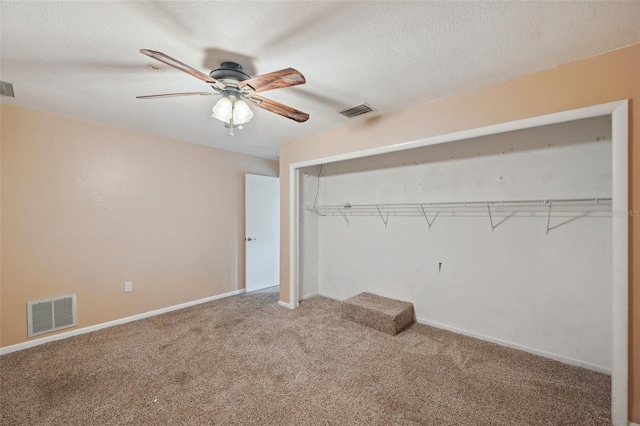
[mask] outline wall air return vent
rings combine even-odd
[[[27,302],[28,318],[28,337],[31,337],[70,327],[77,326],[76,313],[76,297],[74,293],[73,295],[64,296],[46,300]]]
[[[11,97],[15,97],[14,94],[13,85],[10,83],[4,81],[0,81],[0,95],[5,96]]]
[[[370,112],[375,111],[370,105],[364,103],[353,107],[339,111],[339,113],[349,118],[351,118],[365,114]]]

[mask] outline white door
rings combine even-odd
[[[245,286],[246,292],[253,291],[273,286],[279,285],[279,261],[280,241],[279,227],[280,223],[279,210],[279,178],[246,174],[245,179]]]

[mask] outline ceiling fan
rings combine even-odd
[[[267,110],[298,122],[304,122],[308,120],[309,114],[259,95],[257,93],[306,83],[305,77],[298,71],[292,68],[284,69],[252,78],[242,70],[241,66],[234,62],[222,62],[221,67],[211,71],[208,75],[193,68],[161,52],[147,49],[140,49],[141,53],[175,68],[201,80],[209,84],[215,92],[190,92],[137,96],[138,99],[154,99],[163,97],[222,95],[221,99],[214,105],[211,116],[224,122],[226,127],[230,129],[230,134],[234,135],[234,128],[240,128],[251,120],[253,114],[248,104]]]

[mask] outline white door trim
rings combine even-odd
[[[293,309],[298,306],[298,293],[299,279],[298,275],[299,243],[299,168],[337,161],[369,156],[483,136],[589,118],[610,115],[612,120],[612,178],[613,182],[612,195],[612,211],[621,214],[613,216],[613,274],[612,279],[613,309],[612,376],[612,398],[611,413],[614,426],[628,425],[628,289],[629,282],[628,219],[629,194],[628,189],[628,131],[629,127],[628,108],[628,100],[623,100],[539,116],[427,138],[414,141],[331,156],[290,164],[289,169],[290,245],[290,301],[289,306]]]
[[[293,309],[299,306],[299,254],[298,244],[299,240],[299,215],[300,211],[299,198],[299,193],[300,167],[296,167],[292,164],[289,171],[289,179],[290,186],[289,190],[290,200],[290,238],[291,242],[290,251],[290,289],[289,306]]]
[[[629,206],[628,142],[628,101],[623,101],[611,112],[612,120],[612,151],[613,155],[612,174],[612,213],[619,213],[624,212],[624,216],[613,216],[613,242],[612,246],[613,264],[613,335],[612,382],[611,386],[612,396],[612,421],[615,426],[628,424],[628,367],[629,291],[629,218],[627,214]]]

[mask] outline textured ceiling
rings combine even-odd
[[[640,42],[640,2],[224,2],[4,2],[0,2],[0,79],[14,84],[16,99],[2,97],[3,102],[259,156],[274,157],[282,143],[359,120],[541,70]],[[306,76],[307,85],[265,92],[264,96],[308,112],[312,117],[305,123],[298,123],[254,107],[255,119],[232,137],[221,123],[209,116],[217,97],[193,97],[138,100],[134,96],[173,92],[208,90],[207,84],[138,53],[140,48],[156,49],[207,73],[225,59],[237,61],[253,76],[289,67],[296,68]],[[336,111],[364,102],[371,104],[377,111],[354,119],[345,118]]]

